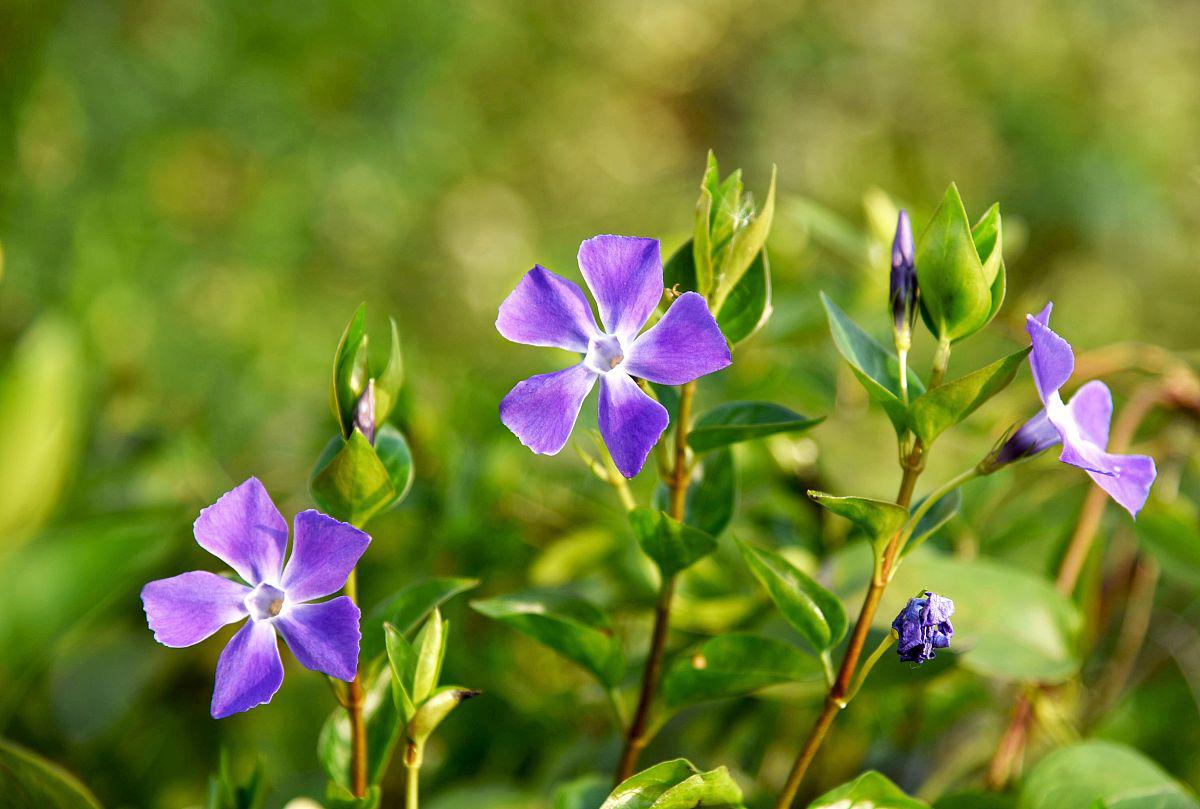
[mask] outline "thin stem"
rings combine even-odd
[[[949,360],[951,352],[951,343],[947,337],[940,338],[934,355],[928,388],[931,389],[938,387],[942,382],[948,369]]]
[[[636,709],[628,730],[625,743],[615,776],[615,784],[624,781],[635,772],[640,754],[651,738],[648,732],[651,705],[660,680],[669,630],[670,610],[675,588],[675,577],[663,577],[655,607],[655,617],[650,646]],[[681,387],[677,416],[673,467],[666,481],[669,492],[669,516],[681,522],[685,517],[686,497],[691,474],[688,458],[688,435],[690,428],[692,402],[696,387],[695,381]]]
[[[896,633],[893,629],[883,638],[877,648],[863,663],[853,681],[845,698],[847,705],[857,694],[873,667],[898,639]]]
[[[902,553],[912,535],[920,521],[938,501],[957,488],[963,485],[979,475],[980,471],[978,466],[971,468],[948,480],[924,498],[920,505],[913,511],[907,521],[897,548],[897,555]],[[893,564],[889,566],[889,575],[894,575],[897,566]]]
[[[351,790],[356,797],[365,797],[367,789],[367,762],[368,758],[366,730],[363,714],[364,697],[360,673],[356,671],[354,679],[349,683],[344,704],[347,711],[350,726],[351,756],[350,766]],[[348,576],[344,589],[345,594],[357,603],[357,580],[356,571],[352,569]]]
[[[899,383],[902,401],[906,406],[909,402],[907,371],[908,348],[897,345],[897,351],[899,366]]]
[[[423,745],[409,740],[406,744],[404,758],[404,763],[406,770],[405,809],[418,809],[419,799],[419,776],[423,758]]]

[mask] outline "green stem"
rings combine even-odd
[[[870,672],[878,661],[898,639],[895,630],[891,630],[882,640],[875,650],[863,663],[859,669],[844,699],[845,704],[849,703],[856,695],[861,688]]]
[[[933,360],[928,388],[931,389],[938,387],[942,382],[947,371],[951,352],[951,344],[949,339],[945,337],[940,337]]]
[[[899,383],[902,401],[907,407],[909,401],[907,373],[908,348],[897,346],[897,350],[899,365]]]
[[[937,502],[952,491],[981,474],[979,466],[975,466],[948,480],[924,498],[920,505],[911,513],[901,534],[896,553],[897,558],[903,554],[904,549],[920,521]],[[898,564],[892,564],[888,573],[889,578],[895,574]]]
[[[344,705],[347,711],[350,727],[351,755],[350,768],[351,790],[356,797],[365,797],[367,789],[367,740],[363,709],[364,697],[360,675],[357,671],[354,678],[348,685]],[[357,582],[356,571],[351,569],[344,587],[345,594],[357,603]]]
[[[404,759],[406,774],[405,809],[418,809],[419,799],[419,777],[423,756],[423,747],[409,740],[406,747]]]

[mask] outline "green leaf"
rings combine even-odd
[[[1012,680],[1060,681],[1073,675],[1079,668],[1078,642],[1082,620],[1076,605],[1057,591],[1051,582],[1016,566],[988,559],[960,560],[924,549],[909,556],[897,570],[877,614],[876,626],[886,628],[912,594],[925,589],[953,599],[956,607],[953,619],[956,632],[952,648],[960,665],[982,675]]]
[[[773,222],[777,171],[773,166],[769,188],[763,206],[751,222],[733,233],[727,250],[723,255],[715,281],[715,287],[709,297],[713,314],[719,314],[729,295],[742,279],[758,254],[763,248]]]
[[[668,704],[672,708],[704,701],[728,698],[752,693],[766,687],[790,682],[816,680],[823,676],[822,667],[817,659],[782,641],[748,634],[729,634],[710,638],[695,654],[677,659],[667,674],[662,687]]]
[[[0,738],[0,795],[4,800],[4,805],[13,809],[100,809],[100,804],[83,783],[57,765],[35,753],[6,740]]]
[[[984,403],[1010,384],[1031,349],[1026,347],[967,375],[934,388],[912,401],[910,408],[910,424],[914,432],[928,447],[944,431],[962,421]]]
[[[831,333],[836,347],[868,394],[871,400],[883,407],[898,434],[907,429],[908,417],[906,408],[901,398],[899,383],[899,362],[895,355],[860,329],[828,296],[821,292],[821,298],[826,310]],[[908,388],[910,396],[915,397],[924,393],[924,385],[910,368],[908,374]]]
[[[1195,587],[1200,587],[1200,521],[1194,504],[1182,497],[1169,504],[1155,500],[1139,515],[1134,527],[1139,540],[1145,549],[1159,561],[1166,576],[1175,577]]]
[[[365,326],[365,302],[356,309],[343,334],[335,352],[331,390],[331,407],[341,429],[343,437],[349,438],[353,429],[354,417],[358,399],[366,388],[369,375],[368,366],[368,343]]]
[[[393,490],[392,498],[381,508],[381,512],[391,509],[398,504],[408,495],[414,480],[414,467],[410,448],[404,435],[395,427],[389,423],[381,426],[376,434],[374,449],[376,454],[386,471]]]
[[[812,418],[804,416],[788,408],[768,402],[736,401],[720,405],[707,412],[698,419],[688,436],[688,444],[695,452],[702,452],[782,432],[800,432],[810,429],[823,421],[824,417]]]
[[[1013,809],[1015,802],[1013,795],[977,790],[969,790],[939,797],[934,804],[934,809]]]
[[[699,806],[708,809],[739,809],[742,805],[742,792],[724,767],[702,773],[685,759],[675,759],[654,766],[635,775],[618,785],[603,804],[600,809],[694,809]]]
[[[413,673],[411,694],[414,703],[419,705],[433,692],[438,682],[445,652],[448,630],[448,622],[443,621],[439,610],[435,608],[415,640],[413,646],[417,658]]]
[[[664,263],[664,285],[666,289],[675,289],[680,292],[691,291],[698,291],[698,287],[693,253],[695,240],[689,239]]]
[[[608,794],[612,779],[593,774],[583,776],[558,787],[554,793],[553,809],[592,809],[602,803]]]
[[[401,731],[402,720],[392,695],[392,678],[389,670],[381,670],[365,684],[363,711],[367,734],[368,760],[368,783],[378,784],[386,771]],[[318,757],[329,779],[342,787],[350,789],[350,725],[346,710],[338,706],[331,714],[320,731],[318,739]]]
[[[387,469],[363,434],[355,429],[337,452],[323,465],[330,448],[342,440],[336,437],[319,459],[310,482],[311,494],[320,509],[328,515],[360,527],[395,501],[397,493],[393,486]]]
[[[390,345],[388,358],[384,368],[376,380],[375,391],[375,424],[383,425],[393,411],[403,382],[403,361],[398,327],[394,318],[389,318],[390,328]]]
[[[772,313],[772,285],[767,251],[765,246],[755,257],[749,268],[727,296],[716,318],[719,327],[731,345],[735,345],[749,338],[764,326]]]
[[[673,519],[665,513],[646,508],[637,508],[630,512],[629,516],[644,552],[656,563],[664,578],[669,578],[713,552],[717,547],[716,540],[704,532]]]
[[[985,280],[991,279],[990,295],[991,303],[987,317],[980,328],[987,325],[997,314],[1004,300],[1006,288],[1006,270],[1002,252],[1003,239],[999,203],[994,203],[972,229],[972,238],[983,267]]]
[[[902,553],[902,557],[906,557],[959,512],[962,501],[962,496],[960,488],[955,488],[941,497],[920,519],[914,529]],[[920,507],[925,498],[914,503],[914,509]]]
[[[819,653],[830,649],[840,641],[847,629],[846,616],[842,604],[836,597],[776,552],[738,541],[737,545],[748,567],[763,586],[789,624]]]
[[[817,491],[809,490],[808,496],[827,509],[834,513],[851,520],[865,531],[870,539],[877,555],[882,553],[893,537],[901,530],[909,516],[908,510],[895,503],[853,496],[841,497]]]
[[[228,749],[223,747],[220,751],[218,773],[209,779],[209,791],[205,809],[259,809],[265,801],[266,797],[263,780],[263,773],[261,761],[256,761],[254,768],[245,782],[239,783],[233,774]]]
[[[713,275],[713,265],[711,235],[712,223],[711,218],[714,207],[714,187],[718,185],[717,177],[718,173],[715,157],[710,150],[706,170],[701,186],[701,191],[696,207],[692,244],[693,265],[696,282],[696,291],[705,296],[712,287]]]
[[[923,318],[936,337],[954,342],[972,334],[988,322],[992,308],[992,287],[996,276],[988,277],[976,248],[964,205],[955,184],[951,183],[931,220],[922,232],[916,247],[916,268]]]
[[[809,805],[809,809],[928,809],[928,804],[907,795],[888,779],[876,771],[867,771],[854,780],[821,796]]]
[[[386,651],[392,676],[393,696],[398,710],[404,722],[408,721],[415,711],[416,701],[413,697],[413,683],[417,666],[417,652],[403,635],[391,623],[385,623],[384,627]]]
[[[1197,809],[1197,801],[1158,765],[1137,751],[1119,744],[1103,741],[1087,741],[1053,751],[1036,764],[1023,783],[1018,798],[1017,809],[1092,809],[1097,805],[1125,809],[1144,807]]]
[[[409,584],[371,609],[364,621],[361,658],[369,661],[384,650],[384,637],[381,627],[385,622],[393,625],[399,633],[406,636],[413,632],[429,613],[455,596],[475,588],[480,583],[476,579],[452,577],[422,579]]]
[[[686,499],[685,522],[714,537],[718,537],[734,517],[738,495],[736,471],[732,453],[727,447],[708,454],[697,466]]]
[[[331,781],[327,786],[324,805],[326,809],[378,809],[381,804],[381,792],[380,787],[376,786],[369,787],[365,796],[361,798],[355,797],[348,787]]]
[[[589,602],[559,593],[542,591],[520,593],[471,602],[472,609],[499,621],[545,645],[589,671],[607,686],[616,687],[623,676],[625,664],[621,646],[614,636],[607,616]]]
[[[406,730],[407,738],[418,745],[423,745],[436,728],[458,705],[467,700],[479,695],[479,691],[463,688],[459,686],[443,686],[434,690],[419,706],[407,725]]]

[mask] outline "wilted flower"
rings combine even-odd
[[[219,658],[210,713],[217,719],[269,702],[282,683],[283,669],[275,635],[279,632],[304,667],[350,682],[356,674],[360,642],[360,611],[350,598],[343,596],[322,602],[308,603],[340,590],[371,539],[366,533],[311,509],[296,515],[292,554],[284,566],[289,527],[260,482],[252,477],[201,511],[193,527],[197,544],[229,565],[247,585],[207,571],[193,571],[146,584],[141,595],[150,628],[160,644],[175,648],[191,646],[211,636],[222,627],[249,616],[250,620],[233,636]]]
[[[915,253],[913,236],[910,221],[906,211],[900,210],[898,218],[897,227],[893,242],[891,256],[890,297],[895,333],[907,344],[915,321],[918,292],[914,258]]]
[[[536,454],[556,454],[566,444],[585,397],[600,379],[599,427],[620,472],[629,478],[639,473],[650,451],[668,425],[667,410],[639,388],[633,377],[670,385],[680,385],[730,365],[730,350],[702,295],[689,291],[678,297],[655,326],[639,334],[663,295],[663,271],[658,240],[605,235],[583,241],[578,256],[579,267],[597,302],[604,331],[598,328],[587,300],[577,284],[535,265],[500,306],[496,327],[505,338],[522,344],[556,347],[581,353],[582,361],[562,371],[534,376],[517,384],[500,404],[501,421]]]
[[[902,661],[922,663],[935,657],[934,649],[948,648],[954,631],[949,619],[954,612],[954,605],[951,599],[926,591],[922,597],[911,598],[893,622],[892,627],[898,635],[898,651]]]

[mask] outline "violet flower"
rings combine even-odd
[[[1107,451],[1113,404],[1110,391],[1103,382],[1093,380],[1080,387],[1068,404],[1063,402],[1060,391],[1075,369],[1072,347],[1047,326],[1053,303],[1048,303],[1040,314],[1027,316],[1027,329],[1032,341],[1030,363],[1035,384],[1044,409],[1015,432],[1000,449],[989,465],[989,469],[1035,454],[1057,444],[1062,443],[1060,461],[1084,469],[1092,479],[1135,518],[1147,499],[1157,471],[1153,459],[1147,456],[1114,454]]]
[[[224,626],[250,617],[220,654],[210,714],[219,719],[270,701],[281,685],[284,673],[275,635],[280,634],[304,667],[350,682],[356,674],[360,647],[359,609],[348,596],[309,604],[340,589],[371,540],[366,533],[311,509],[296,515],[292,554],[284,566],[289,527],[260,482],[252,477],[201,511],[193,527],[197,544],[229,565],[247,585],[207,571],[193,571],[146,584],[141,595],[149,626],[159,644],[175,648],[190,646],[204,640]]]
[[[905,335],[905,344],[915,322],[918,292],[915,264],[915,253],[913,236],[910,220],[905,210],[900,210],[898,217],[897,227],[892,246],[890,284],[889,297],[892,309],[894,329],[897,335]]]
[[[599,428],[618,468],[625,477],[635,477],[668,424],[668,411],[639,387],[634,377],[669,385],[681,385],[730,365],[730,349],[702,295],[684,292],[653,327],[639,334],[663,295],[663,272],[659,243],[656,239],[601,235],[582,242],[578,256],[579,269],[597,301],[603,331],[597,326],[587,299],[576,284],[537,265],[529,271],[500,306],[496,326],[503,337],[517,343],[562,348],[582,354],[582,361],[564,370],[535,376],[518,383],[500,403],[501,420],[527,447],[539,454],[556,454],[565,446],[585,398],[599,379]]]
[[[898,635],[898,650],[901,661],[922,663],[935,657],[934,649],[948,648],[954,632],[950,617],[954,612],[954,605],[951,599],[926,591],[923,597],[911,598],[892,623],[892,627]]]

